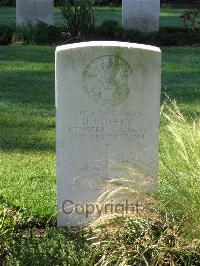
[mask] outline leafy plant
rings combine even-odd
[[[95,27],[95,25],[93,9],[92,1],[90,0],[60,0],[60,7],[63,15],[65,19],[67,29],[72,35],[85,34],[92,31]]]
[[[96,30],[96,34],[98,38],[102,38],[110,40],[123,39],[123,35],[124,37],[126,33],[126,31],[122,29],[123,28],[119,26],[118,22],[117,22],[113,20],[105,20]]]
[[[186,11],[182,16],[181,14],[181,19],[184,26],[186,28],[193,29],[191,30],[195,32],[199,29],[200,23],[200,10],[192,10],[190,11]]]
[[[31,229],[25,230],[14,235],[13,240],[10,246],[10,253],[4,260],[6,265],[17,265],[21,266],[26,265],[68,265],[72,266],[78,265],[82,266],[87,265],[93,265],[94,257],[95,252],[82,234],[82,232],[75,232],[70,228],[63,228],[62,230],[54,228],[46,228],[35,229]]]
[[[20,218],[20,212],[18,212],[12,209],[0,204],[0,262],[2,257],[4,257],[8,250],[9,244],[12,238],[12,236],[15,226]]]
[[[57,27],[41,22],[40,22],[36,24],[38,25],[32,26],[33,25],[18,27],[15,36],[15,40],[21,42],[25,44],[35,44],[42,45],[53,44],[62,43],[69,39],[70,35],[63,31],[62,28]]]

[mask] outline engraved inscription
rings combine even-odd
[[[68,126],[68,132],[71,137],[77,139],[82,138],[89,137],[93,139],[102,139],[107,136],[112,138],[129,137],[134,137],[138,139],[144,139],[147,132],[146,128],[137,126],[136,120],[140,119],[141,115],[132,111],[119,111],[121,112],[115,111],[111,112],[107,111],[75,111],[73,114],[73,118],[74,124]]]
[[[84,75],[84,84],[85,90],[92,101],[99,104],[104,105],[112,105],[123,101],[127,98],[129,94],[130,78],[132,71],[130,67],[126,61],[117,56],[101,56],[93,61],[85,70]]]

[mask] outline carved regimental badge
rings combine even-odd
[[[129,93],[130,79],[132,71],[130,67],[126,61],[117,56],[101,56],[96,59],[90,64],[86,68],[84,72],[84,87],[90,99],[94,102],[103,105],[112,105],[124,101],[128,97]]]

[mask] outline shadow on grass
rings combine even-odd
[[[0,150],[26,150],[55,151],[55,103],[54,80],[54,73],[50,71],[47,72],[43,71],[12,71],[10,72],[2,72],[0,75],[1,82],[0,95],[1,100],[0,105]]]
[[[1,101],[8,101],[12,103],[19,103],[26,104],[28,103],[38,105],[44,105],[45,108],[49,107],[49,108],[53,109],[55,105],[54,71],[46,70],[48,71],[40,70],[27,70],[13,71],[11,68],[11,71],[1,71],[0,76],[1,84],[0,93]]]
[[[200,79],[198,73],[195,69],[193,70],[189,69],[191,70],[184,71],[186,70],[176,72],[170,71],[163,71],[162,78],[162,95],[161,100],[163,101],[165,99],[166,95],[170,98],[176,100],[177,104],[182,106],[180,106],[184,113],[184,109],[187,109],[187,115],[189,116],[193,116],[195,112],[200,115],[200,111],[199,107],[200,101]]]
[[[54,64],[55,59],[54,61],[55,56],[54,55],[56,46],[43,46],[33,45],[25,46],[20,44],[18,45],[0,46],[0,57],[1,61],[10,61],[15,62],[19,61],[22,62],[37,63],[41,63],[45,64],[46,63],[50,63]]]
[[[20,125],[20,122],[16,121],[14,123],[7,121],[7,123],[1,123],[0,121],[0,133],[1,139],[0,146],[0,150],[8,151],[9,150],[40,151],[55,151],[55,124],[49,125],[41,124],[40,126],[33,123],[26,123],[26,125]]]

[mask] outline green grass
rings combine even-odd
[[[55,47],[44,46],[46,47],[33,46],[13,45],[11,46],[0,46],[0,77],[1,83],[0,94],[0,190],[1,200],[11,206],[19,206],[40,219],[48,220],[51,216],[55,216],[56,191],[55,164],[55,118],[54,95],[54,53]],[[188,118],[200,115],[200,78],[199,74],[200,48],[175,48],[163,48],[162,85],[162,99],[166,93],[170,98],[175,99]],[[161,124],[161,133],[165,125]]]
[[[16,212],[5,207],[0,208],[0,263],[7,266],[46,265],[90,266],[121,265],[173,265],[180,266],[184,265],[191,266],[199,265],[200,255],[200,246],[197,241],[189,241],[182,236],[179,224],[173,217],[167,216],[149,216],[148,219],[140,217],[108,217],[98,220],[92,224],[90,228],[85,228],[74,231],[69,227],[63,229],[49,228],[48,226],[41,228],[36,228],[22,227],[26,219],[20,211]]]
[[[200,254],[192,240],[200,237],[200,206],[199,178],[200,138],[199,119],[193,124],[192,119],[200,116],[200,78],[199,74],[200,48],[184,47],[163,48],[162,83],[162,104],[166,94],[172,99],[176,100],[185,118],[180,115],[178,111],[172,112],[169,108],[169,104],[165,104],[166,111],[161,120],[159,175],[159,195],[161,200],[168,205],[177,218],[183,218],[181,226],[174,227],[173,218],[170,224],[168,218],[160,224],[157,220],[151,224],[153,230],[149,230],[148,222],[143,219],[139,221],[128,220],[118,225],[114,222],[114,226],[119,226],[119,231],[115,234],[109,234],[103,229],[103,235],[98,228],[92,238],[95,244],[91,246],[91,238],[83,232],[73,233],[69,230],[64,232],[53,228],[45,228],[43,222],[48,223],[51,219],[55,220],[56,211],[55,136],[54,71],[54,55],[55,47],[45,46],[33,46],[12,45],[8,46],[0,46],[0,186],[0,207],[2,203],[15,209],[19,207],[25,218],[21,217],[23,226],[13,233],[17,220],[17,214],[8,208],[6,215],[0,208],[0,266],[3,259],[6,266],[13,265],[67,265],[71,266],[80,265],[86,266],[97,264],[102,266],[111,261],[116,265],[117,261],[127,265],[133,265],[134,260],[145,262],[150,260],[159,261],[167,258],[171,261],[181,258],[189,266],[196,264],[190,261],[199,261]],[[185,245],[185,238],[177,237],[177,232],[193,239]],[[32,223],[40,228],[30,230]],[[30,222],[26,221],[32,214],[34,218]],[[156,241],[149,241],[156,236]],[[2,223],[2,215],[5,219]]]
[[[55,211],[55,120],[54,97],[54,48],[50,47],[38,47],[8,46],[6,47],[1,47],[1,69],[0,73],[1,87],[0,95],[1,99],[0,106],[1,119],[0,124],[0,149],[1,153],[0,160],[0,185],[3,196],[3,200],[9,203],[26,208],[28,212],[33,212],[36,216],[45,217],[51,216]]]
[[[184,230],[183,234],[200,238],[200,209],[199,205],[200,201],[200,122],[199,117],[194,119],[190,118],[190,122],[180,111],[180,110],[175,102],[170,104],[164,103],[161,117],[162,119],[162,129],[160,133],[160,138],[159,183],[159,195],[162,200],[176,217],[181,217]]]
[[[200,75],[198,74],[200,65],[199,61],[200,59],[200,48],[185,47],[179,48],[173,47],[162,49],[163,53],[162,62],[163,62],[162,69],[162,93],[163,97],[166,94],[173,99],[175,98],[178,104],[181,108],[184,113],[187,117],[196,115],[200,115],[200,85]]]
[[[185,11],[184,9],[166,8],[161,8],[160,27],[167,26],[177,27],[181,26],[180,15]],[[118,21],[121,26],[122,14],[121,8],[113,8],[99,7],[95,7],[95,16],[97,23],[98,24],[102,23],[105,20],[114,20]],[[0,24],[7,25],[11,25],[15,24],[15,8],[4,7],[0,7]],[[59,24],[63,22],[63,19],[59,8],[55,8],[55,22]]]
[[[160,19],[160,25],[161,27],[166,26],[179,27],[181,26],[181,22],[180,18],[181,14],[186,10],[182,9],[166,8],[165,8],[161,8]],[[96,8],[95,11],[95,16],[98,24],[102,23],[105,20],[114,20],[118,21],[121,26],[122,16],[122,12],[121,8],[111,8],[104,7],[100,8]]]

